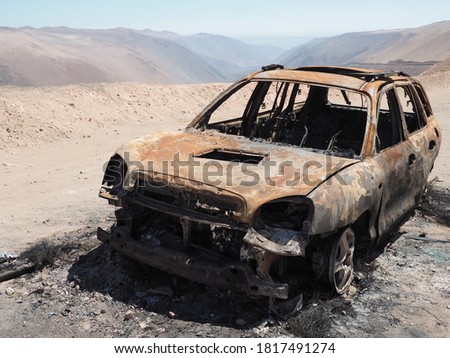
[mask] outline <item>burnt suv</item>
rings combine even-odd
[[[164,271],[216,287],[239,290],[249,294],[285,299],[289,296],[290,283],[302,276],[305,267],[329,283],[337,293],[344,293],[352,282],[355,246],[374,248],[407,219],[419,203],[441,143],[441,132],[423,87],[418,81],[400,72],[387,73],[362,69],[337,67],[309,67],[286,69],[279,65],[269,65],[235,83],[207,106],[183,131],[155,133],[136,139],[119,148],[106,166],[100,196],[118,207],[115,224],[108,231],[98,228],[98,238],[122,254]]]

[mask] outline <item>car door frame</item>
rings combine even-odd
[[[396,87],[406,86],[410,88],[412,99],[418,115],[423,124],[423,126],[413,132],[409,133],[408,128],[405,121],[406,134],[409,141],[413,144],[415,150],[416,162],[413,168],[415,172],[415,176],[411,176],[411,181],[415,181],[417,184],[416,188],[420,188],[420,190],[416,190],[415,205],[419,206],[422,195],[426,188],[427,184],[427,179],[433,167],[434,159],[436,158],[438,149],[438,139],[435,131],[429,124],[427,115],[422,100],[417,92],[416,86],[420,86],[416,83],[410,82],[398,84]],[[429,102],[427,104],[431,110]],[[424,93],[423,88],[421,88],[422,92]],[[426,96],[423,100],[427,100]]]
[[[391,120],[393,131],[396,124],[398,127],[400,138],[398,142],[380,150],[374,149],[373,164],[374,162],[374,182],[378,184],[378,188],[381,192],[376,224],[377,228],[377,244],[384,240],[392,231],[396,227],[400,225],[409,218],[411,212],[415,206],[415,191],[409,179],[413,171],[416,163],[412,154],[415,154],[415,147],[407,135],[406,126],[403,113],[400,109],[398,95],[393,82],[383,87],[377,95],[376,118],[375,141],[378,134],[379,115],[381,100],[381,96],[390,91],[394,91],[391,95],[389,107],[392,116]]]

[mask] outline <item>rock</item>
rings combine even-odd
[[[85,322],[82,323],[81,327],[86,331],[90,331],[91,329],[91,325],[90,323],[85,321]]]
[[[304,295],[300,294],[290,299],[285,301],[272,303],[269,307],[270,311],[274,313],[279,316],[286,317],[293,314],[297,312],[302,308],[303,304],[303,296]]]
[[[145,329],[149,328],[149,325],[145,322],[141,322],[140,321],[139,326],[142,330],[147,330]]]
[[[355,295],[357,292],[357,288],[355,286],[351,285],[349,288],[349,292],[351,295]]]
[[[275,322],[272,317],[270,317],[270,316],[266,318],[257,323],[257,327],[256,327],[252,330],[256,333],[262,333],[267,332],[270,328],[272,326],[276,323]]]
[[[125,321],[130,320],[134,318],[134,312],[132,310],[128,310],[125,314],[124,319]]]
[[[29,280],[31,283],[37,283],[42,281],[42,277],[39,275],[37,275],[33,277]]]
[[[358,280],[362,280],[366,278],[366,275],[362,272],[356,272],[355,275]]]
[[[175,319],[176,315],[174,312],[170,311],[168,313],[168,317],[173,319],[174,317]]]
[[[15,292],[15,291],[12,287],[8,287],[5,289],[5,293],[10,296],[14,294]]]

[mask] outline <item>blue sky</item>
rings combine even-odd
[[[103,28],[126,27],[140,29],[167,30],[187,35],[201,32],[205,32],[237,37],[298,36],[324,36],[356,31],[416,27],[434,22],[450,19],[450,2],[441,0],[415,1],[373,0],[369,1],[285,0],[228,0],[224,1],[206,0],[105,0],[0,0],[0,26],[20,27],[25,26],[41,27],[46,26],[65,26],[77,28]]]

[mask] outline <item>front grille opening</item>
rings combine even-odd
[[[184,251],[182,227],[180,223],[179,218],[163,213],[150,210],[147,209],[145,214],[142,213],[133,217],[132,224],[132,236],[147,247],[157,247],[159,246],[168,248],[179,251]]]
[[[211,225],[196,223],[192,223],[190,245],[194,250],[198,250],[201,252],[206,253],[220,260],[233,261],[240,261],[240,250],[243,242],[244,232]]]
[[[159,182],[150,178],[141,178],[137,181],[136,188],[138,194],[151,199],[167,204],[174,205],[187,209],[198,212],[215,215],[219,217],[230,217],[245,210],[245,204],[242,198],[230,193],[223,193],[220,195],[207,190],[199,190],[195,188],[180,186],[170,185],[166,182]]]
[[[139,205],[135,205],[131,219],[126,222],[131,225],[131,232],[133,237],[141,243],[148,247],[157,247],[159,246],[183,252],[186,252],[193,256],[201,256],[220,261],[240,261],[240,252],[245,232],[192,221],[190,223],[190,233],[187,248],[185,240],[183,240],[183,228],[179,218],[165,213],[143,208]]]

